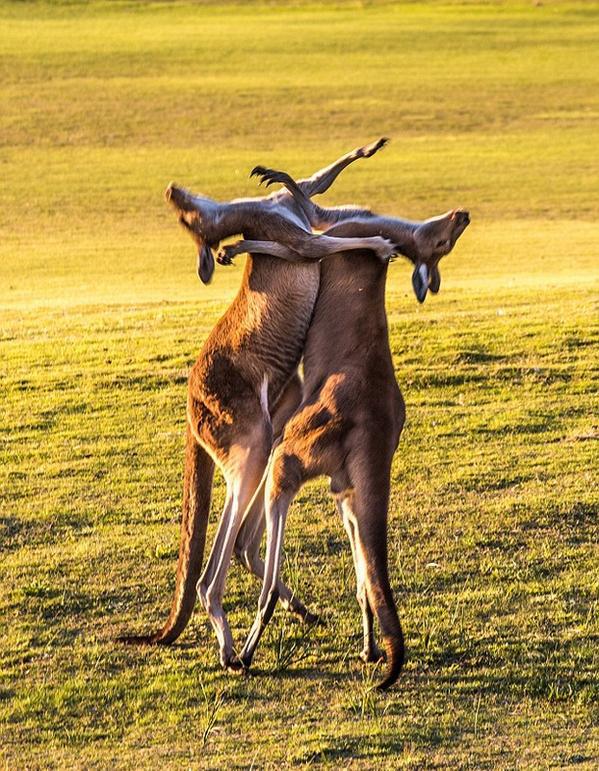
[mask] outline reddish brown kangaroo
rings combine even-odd
[[[196,590],[217,634],[222,665],[239,669],[222,600],[226,577],[233,551],[248,569],[262,578],[264,568],[258,552],[263,529],[263,502],[260,495],[253,499],[265,471],[273,440],[301,399],[301,385],[296,372],[318,291],[320,268],[316,261],[295,265],[265,255],[248,256],[240,291],[205,343],[189,377],[187,404],[187,431],[182,522],[175,592],[168,620],[159,631],[151,635],[122,637],[123,642],[167,645],[177,639],[187,624],[195,604]],[[371,248],[382,258],[393,251],[381,237],[346,239],[313,235],[304,211],[286,189],[261,199],[245,199],[222,204],[170,185],[165,194],[198,245],[198,271],[203,282],[210,281],[214,268],[212,249],[223,239],[235,235],[295,244],[289,260],[316,259],[349,248]],[[344,168],[359,158],[370,157],[387,142],[383,139],[347,154],[328,167],[297,184],[309,196],[325,192]],[[226,501],[206,568],[200,576],[210,505],[214,463],[221,467],[227,486]],[[281,582],[277,589],[283,604],[306,620],[313,617]]]
[[[287,511],[303,482],[320,475],[329,476],[334,497],[350,540],[357,581],[357,598],[362,610],[364,634],[363,660],[376,662],[381,656],[373,636],[373,614],[377,619],[385,646],[387,670],[378,687],[385,690],[397,680],[404,661],[404,640],[388,576],[387,527],[391,461],[398,443],[405,417],[404,403],[395,378],[389,344],[384,300],[387,266],[370,253],[345,252],[322,263],[319,292],[304,351],[304,396],[300,406],[285,426],[281,440],[274,448],[265,482],[267,545],[263,584],[257,615],[240,657],[243,666],[248,669],[260,638],[277,602],[282,545]],[[325,234],[346,238],[379,234],[392,241],[398,251],[414,263],[413,285],[418,301],[423,302],[428,288],[436,293],[440,287],[439,259],[450,252],[469,222],[469,213],[460,209],[419,223],[387,217],[379,217],[364,209],[361,217],[331,227]],[[346,210],[316,208],[286,174],[264,170],[264,178],[282,180],[301,203],[313,224],[342,217]],[[276,253],[285,260],[288,247],[277,247]],[[243,249],[242,243],[228,250]],[[289,252],[288,259],[297,259]]]

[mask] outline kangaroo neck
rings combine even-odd
[[[224,203],[211,202],[212,209],[210,218],[206,218],[205,224],[206,232],[206,236],[209,243],[214,244],[232,236],[244,233],[244,224],[254,216],[251,202],[235,203]]]
[[[423,223],[416,221],[411,221],[383,216],[374,218],[371,222],[375,223],[376,228],[375,232],[379,235],[392,241],[395,245],[398,253],[413,260],[417,257],[416,232]]]

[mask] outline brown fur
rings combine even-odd
[[[385,690],[398,678],[404,659],[403,636],[389,581],[387,558],[387,523],[391,464],[405,418],[404,403],[395,379],[388,338],[384,299],[387,266],[368,254],[344,253],[322,263],[319,293],[304,352],[304,399],[285,427],[282,439],[273,452],[266,484],[267,551],[264,580],[257,616],[240,657],[244,668],[249,666],[260,637],[274,610],[285,522],[289,505],[304,482],[318,475],[327,475],[352,546],[364,626],[364,649],[361,657],[370,662],[381,657],[373,637],[372,621],[376,617],[386,646],[387,671],[379,687]],[[420,224],[378,217],[366,211],[361,218],[336,225],[326,234],[345,237],[380,233],[394,242],[399,252],[409,257],[418,266],[424,265],[429,277],[442,255],[448,253],[469,222],[468,212],[454,211]],[[414,286],[417,296],[422,287]]]
[[[163,628],[151,635],[121,637],[126,643],[171,644],[186,626],[195,605],[196,588],[218,636],[222,665],[238,668],[229,627],[222,606],[225,578],[233,551],[251,571],[262,578],[263,566],[257,552],[263,530],[262,500],[258,491],[271,449],[274,432],[280,430],[301,399],[301,387],[295,373],[302,351],[319,286],[320,268],[317,262],[292,265],[265,255],[248,257],[239,293],[207,339],[189,377],[187,408],[187,442],[182,524],[176,586],[171,611]],[[210,279],[213,267],[212,248],[222,239],[240,232],[247,238],[273,239],[283,243],[294,242],[293,262],[298,256],[316,258],[323,251],[337,251],[349,242],[313,236],[302,208],[286,190],[264,198],[221,204],[170,185],[166,198],[173,204],[183,225],[190,231],[199,249],[199,271],[204,282]],[[214,463],[220,466],[227,483],[227,498],[208,563],[200,577]],[[369,157],[385,144],[383,140],[348,154],[298,185],[307,196],[325,192],[343,168],[359,158]],[[309,620],[313,617],[283,584],[276,588],[286,607]],[[379,238],[359,238],[354,244],[357,249],[370,245],[382,255],[389,253],[389,246]]]

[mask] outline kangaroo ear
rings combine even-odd
[[[428,290],[429,282],[429,275],[427,266],[423,263],[417,264],[412,276],[412,282],[414,291],[417,298],[420,303],[424,302]]]
[[[201,247],[198,253],[198,261],[197,270],[200,280],[205,284],[209,284],[213,275],[215,267],[215,260],[211,248],[206,244]]]
[[[430,272],[429,289],[433,294],[437,294],[439,291],[441,283],[441,278],[438,266],[435,265],[431,267]]]

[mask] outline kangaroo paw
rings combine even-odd
[[[219,250],[217,257],[217,262],[222,265],[229,265],[233,264],[233,257],[237,254],[236,250],[236,246],[236,244],[225,246]]]
[[[256,165],[251,171],[249,176],[252,177],[257,176],[261,176],[266,172],[269,170],[265,167],[260,165]]]
[[[377,255],[381,261],[386,262],[390,260],[396,252],[395,244],[388,240],[380,237],[380,244],[376,247],[375,251]]]
[[[276,171],[260,165],[253,168],[250,174],[250,178],[256,176],[260,178],[260,184],[265,184],[268,186],[277,180],[274,178],[278,175]]]

